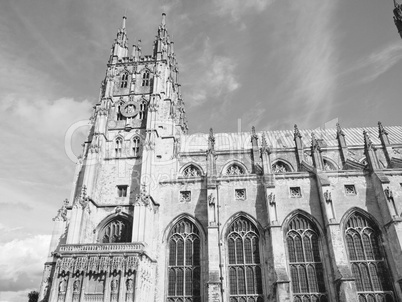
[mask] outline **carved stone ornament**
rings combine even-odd
[[[79,293],[81,289],[81,281],[78,279],[76,279],[73,284],[73,292],[75,293]]]
[[[126,289],[128,293],[132,293],[133,291],[134,286],[133,279],[131,278],[129,279],[127,279],[126,284]]]
[[[276,204],[276,200],[275,195],[272,191],[268,196],[268,201],[271,206],[275,204]]]
[[[139,112],[138,108],[138,104],[136,102],[130,101],[128,102],[122,106],[122,108],[120,111],[123,116],[127,118],[136,116]]]
[[[118,291],[118,287],[119,283],[117,279],[112,279],[111,282],[111,291],[112,293],[116,293]]]
[[[388,187],[384,190],[384,193],[388,201],[391,200],[393,200],[393,194],[392,190]]]
[[[332,200],[331,192],[328,190],[327,189],[324,193],[324,198],[326,202],[331,202]]]
[[[59,283],[59,293],[65,293],[67,288],[67,281],[66,279],[67,277],[63,278],[62,278]]]
[[[208,205],[215,205],[215,198],[212,193],[208,195]]]
[[[56,217],[53,218],[53,221],[66,221],[67,219],[67,206],[69,203],[70,202],[66,199],[65,199],[61,208],[59,209],[57,214]]]
[[[140,193],[136,195],[136,199],[135,204],[143,205],[147,206],[150,205],[151,199],[150,201],[150,197],[147,193],[145,188],[145,184],[144,183]]]

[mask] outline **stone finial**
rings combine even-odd
[[[261,154],[266,153],[270,154],[271,152],[271,151],[267,143],[267,142],[264,132],[262,135],[261,153]]]
[[[66,221],[67,219],[67,206],[69,202],[68,199],[65,199],[63,202],[63,204],[59,210],[58,209],[57,215],[51,220],[56,221]]]
[[[210,128],[210,130],[208,140],[208,148],[212,151],[216,150],[215,149],[214,146],[215,148],[215,139],[213,131],[213,128]]]
[[[321,149],[319,144],[315,136],[315,134],[313,131],[311,134],[311,146],[313,150],[317,150],[320,151],[320,149]]]
[[[378,121],[379,136],[384,135],[388,135],[388,133],[385,129],[380,121]]]
[[[296,138],[300,138],[302,137],[297,125],[295,123],[294,128],[294,136],[295,140]]]
[[[162,13],[162,18],[161,23],[162,25],[166,25],[166,13]]]
[[[342,136],[346,136],[345,135],[339,123],[336,124],[337,134],[337,138],[339,138],[342,134]]]
[[[373,146],[371,145],[373,144],[371,140],[367,131],[365,129],[363,132],[364,140],[364,144],[367,148],[368,149],[372,149]]]
[[[127,19],[126,15],[123,16],[122,25],[122,26],[123,31],[126,27],[126,19]]]
[[[256,140],[258,140],[258,135],[257,137],[256,131],[254,126],[252,126],[252,132],[251,130],[252,134],[251,137],[251,141]]]

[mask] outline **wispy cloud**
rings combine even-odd
[[[215,0],[215,4],[217,8],[216,13],[220,15],[231,15],[232,19],[236,21],[240,20],[241,15],[250,11],[259,13],[265,10],[268,5],[275,1],[273,0],[249,0],[245,1],[239,0]]]
[[[362,59],[353,67],[348,71],[350,72],[359,71],[364,72],[364,76],[360,77],[358,83],[365,83],[373,81],[386,72],[396,64],[402,59],[402,45],[399,40],[395,43],[390,44],[379,50],[374,52]]]
[[[189,105],[192,106],[197,106],[201,105],[207,101],[209,97],[219,97],[226,93],[230,93],[239,88],[240,85],[235,76],[236,63],[231,58],[223,56],[215,55],[209,41],[209,37],[204,40],[204,50],[200,58],[197,62],[197,66],[198,74],[202,76],[193,86],[188,99],[190,100]]]
[[[332,18],[336,5],[336,1],[326,1],[311,0],[300,2],[292,2],[291,11],[288,10],[285,12],[293,17],[287,20],[288,23],[285,29],[280,29],[277,37],[282,40],[285,35],[289,38],[285,44],[283,50],[288,60],[286,74],[287,74],[281,88],[283,98],[291,110],[293,116],[290,118],[296,121],[303,117],[304,126],[310,127],[314,125],[317,114],[316,110],[320,109],[324,119],[326,119],[335,98],[335,93],[337,86],[336,76],[337,56],[337,51],[334,43],[335,33],[333,27]]]
[[[37,289],[40,282],[43,267],[49,247],[50,241],[50,235],[37,235],[35,236],[18,240],[17,239],[6,243],[0,244],[0,269],[2,273],[0,276],[0,291],[16,291],[32,289]]]

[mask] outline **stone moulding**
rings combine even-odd
[[[90,253],[94,253],[99,254],[99,253],[118,252],[130,252],[143,253],[145,245],[141,243],[119,243],[115,244],[67,244],[61,245],[58,252],[62,254]]]

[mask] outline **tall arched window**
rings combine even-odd
[[[199,231],[197,227],[189,220],[185,218],[175,224],[168,239],[169,247],[168,276],[168,291],[167,302],[200,302],[200,248],[201,250]]]
[[[318,232],[316,228],[308,219],[301,215],[297,215],[289,221],[288,230],[286,236],[293,294],[293,301],[298,302],[321,302],[328,301],[325,288],[323,266],[320,255],[319,248]]]
[[[230,289],[230,302],[244,302],[249,301],[262,302],[263,300],[262,289],[262,277],[260,265],[259,244],[259,236],[258,231],[254,225],[247,219],[243,217],[239,217],[231,224],[227,238],[228,242],[228,265]]]
[[[115,143],[115,153],[116,157],[121,157],[122,153],[122,151],[123,139],[121,137],[117,137],[119,138],[116,138]]]
[[[132,141],[133,143],[133,156],[135,157],[139,156],[140,150],[140,138],[137,136],[135,136]]]
[[[128,82],[128,74],[126,71],[122,76],[121,78],[120,87],[121,88],[127,88]]]
[[[380,246],[380,232],[374,223],[356,211],[351,215],[346,224],[345,234],[349,259],[355,280],[359,298],[359,302],[372,302],[382,301],[391,302],[395,301],[390,275],[383,257],[383,252]]]
[[[131,242],[132,232],[132,226],[131,222],[127,219],[122,217],[117,217],[109,222],[103,227],[99,233],[99,242],[106,243],[114,243],[127,242]]]

